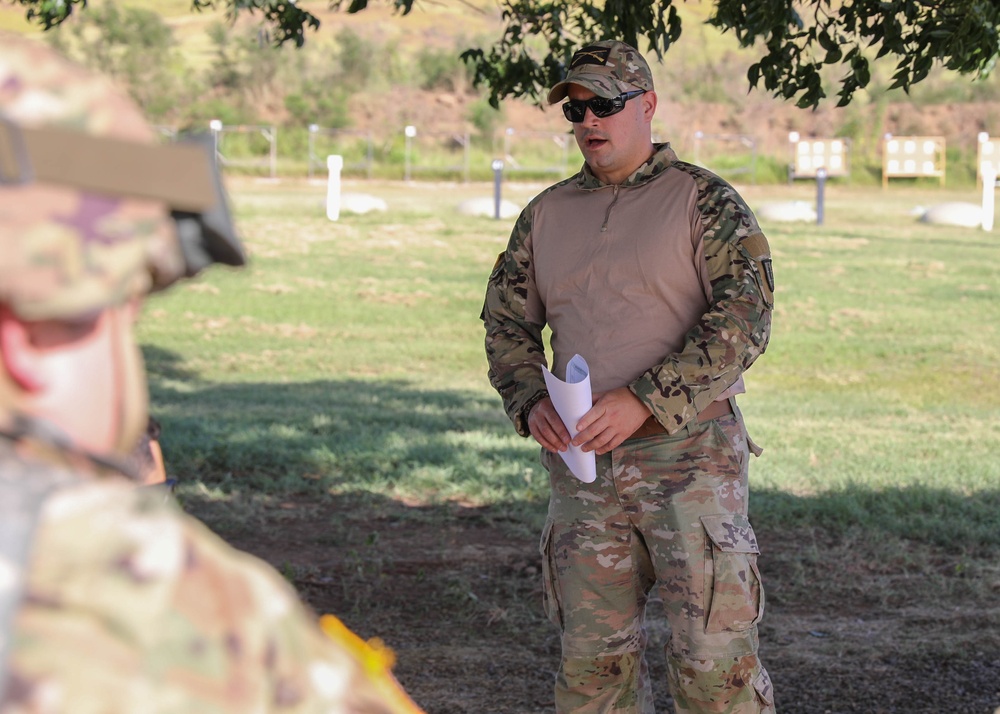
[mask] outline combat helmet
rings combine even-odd
[[[130,298],[163,288],[216,262],[242,266],[246,256],[234,229],[211,147],[200,141],[165,143],[149,124],[133,101],[109,80],[76,65],[39,40],[0,32],[0,304],[26,320],[67,319],[96,312]]]

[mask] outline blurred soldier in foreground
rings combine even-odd
[[[281,577],[261,561],[234,550],[156,493],[129,480],[128,456],[147,425],[146,384],[140,355],[132,333],[141,298],[217,261],[237,266],[245,262],[210,155],[198,144],[162,147],[132,102],[98,78],[65,61],[39,43],[0,33],[0,712],[234,712],[420,712],[392,679],[387,655],[361,641],[331,617],[320,626]]]
[[[164,490],[172,491],[173,481],[167,479],[166,469],[159,440],[161,431],[160,423],[150,415],[145,431],[134,446],[127,459],[127,464],[139,482],[143,485]]]

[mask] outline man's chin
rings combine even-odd
[[[613,168],[613,161],[607,152],[595,151],[597,152],[588,152],[584,154],[584,158],[592,170],[599,172],[605,172]]]

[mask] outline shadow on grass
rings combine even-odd
[[[176,355],[157,348],[145,348],[151,395],[151,410],[163,426],[163,448],[169,471],[183,480],[199,480],[224,492],[245,489],[276,495],[300,492],[377,492],[421,496],[424,501],[462,500],[481,503],[514,500],[538,501],[548,485],[537,459],[537,446],[515,434],[497,398],[485,392],[423,388],[414,382],[348,379],[290,383],[271,382],[211,383],[183,370]]]
[[[808,496],[801,496],[774,489],[754,489],[751,483],[751,516],[758,530],[775,529],[816,529],[837,537],[864,532],[870,539],[891,538],[920,542],[971,555],[988,556],[1000,553],[1000,488],[968,495],[929,486],[913,486],[877,490],[857,485],[849,488]]]
[[[453,502],[489,506],[499,513],[527,513],[536,521],[547,499],[548,485],[533,442],[516,436],[498,400],[484,391],[426,389],[413,382],[335,379],[302,383],[256,382],[222,384],[206,382],[181,368],[177,356],[156,348],[146,348],[153,413],[163,424],[163,445],[169,472],[185,483],[199,482],[226,498],[256,496],[283,498],[295,495],[365,495],[371,507],[386,498],[430,505]],[[875,490],[860,484],[844,489],[806,496],[755,488],[751,477],[751,515],[758,531],[815,527],[834,535],[863,531],[873,538],[890,536],[977,554],[1000,552],[1000,488],[966,495],[931,486]]]

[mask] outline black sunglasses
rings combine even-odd
[[[562,109],[567,119],[573,123],[579,123],[583,121],[588,107],[597,118],[604,118],[623,111],[626,101],[644,94],[646,90],[636,90],[623,93],[610,99],[596,96],[587,100],[575,100],[571,99],[562,105]]]

